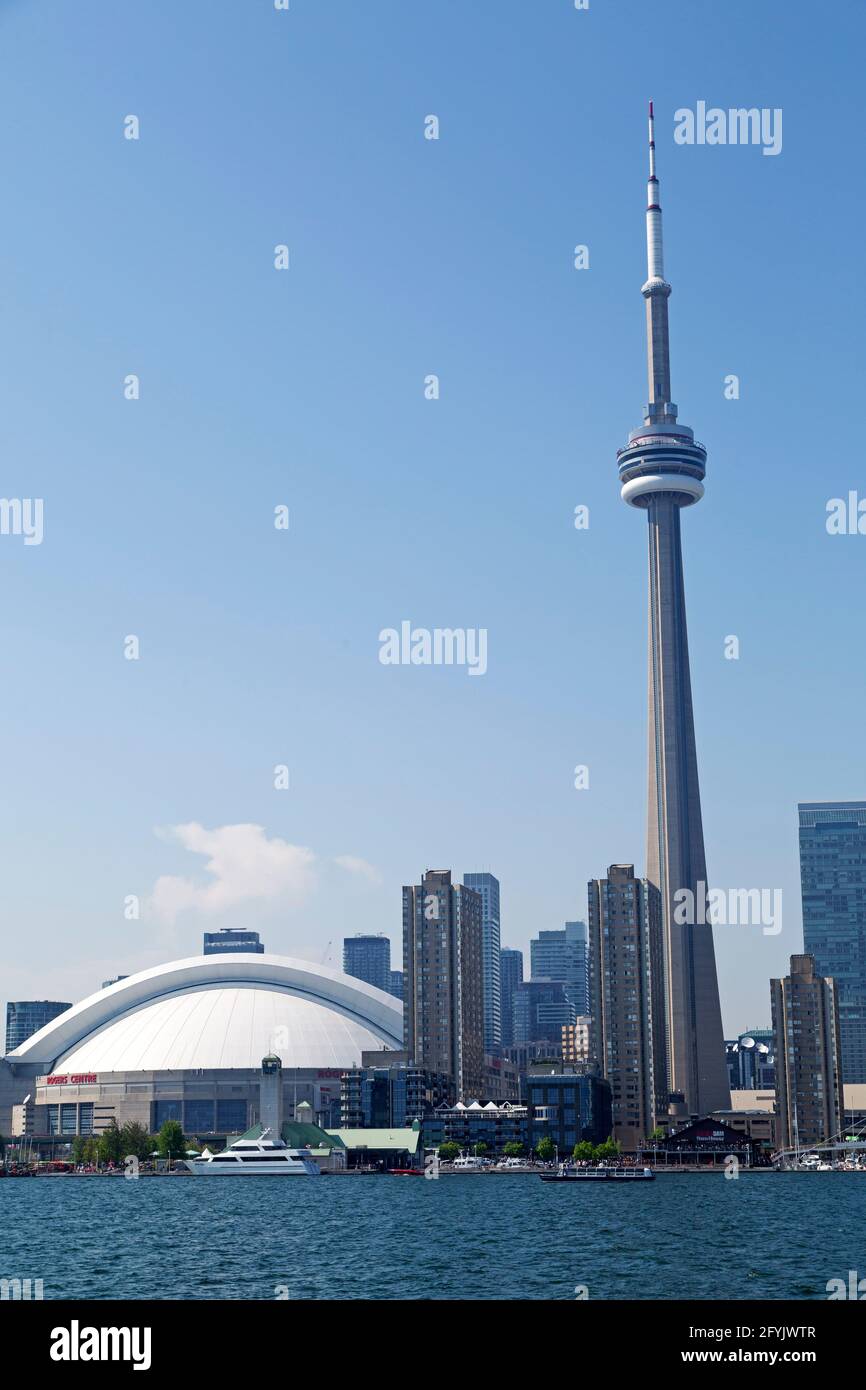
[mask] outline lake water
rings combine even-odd
[[[432,1181],[393,1177],[243,1180],[63,1178],[0,1181],[1,1277],[42,1279],[47,1298],[273,1299],[281,1285],[292,1299],[574,1299],[576,1285],[586,1284],[591,1299],[825,1299],[827,1281],[857,1269],[866,1278],[866,1174],[763,1174],[727,1180],[721,1175],[662,1175],[653,1183],[634,1185],[543,1184],[536,1176],[454,1176]]]

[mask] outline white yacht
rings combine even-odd
[[[320,1169],[307,1150],[289,1148],[282,1139],[270,1137],[271,1131],[267,1127],[258,1138],[242,1137],[220,1153],[214,1154],[205,1149],[200,1157],[185,1160],[186,1166],[195,1175],[229,1175],[233,1176],[254,1175],[320,1177]]]

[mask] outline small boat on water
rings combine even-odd
[[[615,1181],[638,1182],[654,1180],[655,1175],[649,1167],[596,1167],[578,1168],[562,1164],[556,1173],[540,1175],[542,1182],[582,1182]]]
[[[216,1155],[205,1150],[200,1157],[184,1160],[187,1168],[195,1175],[216,1175],[245,1176],[255,1175],[320,1177],[320,1169],[307,1150],[288,1148],[283,1139],[269,1137],[270,1131],[267,1127],[257,1139],[241,1138]]]

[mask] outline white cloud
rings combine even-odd
[[[334,862],[346,871],[366,878],[370,883],[377,884],[382,883],[382,877],[378,870],[362,858],[350,855],[337,856]]]
[[[249,901],[272,902],[278,899],[281,906],[295,907],[304,902],[313,887],[315,854],[308,848],[292,845],[277,837],[268,839],[262,826],[251,824],[227,825],[210,830],[195,822],[167,827],[157,832],[164,838],[174,840],[193,853],[208,856],[204,868],[211,878],[203,883],[181,876],[162,876],[156,881],[150,901],[151,909],[158,918],[172,924],[180,913],[191,909],[211,916]]]

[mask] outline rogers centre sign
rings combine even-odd
[[[49,1075],[46,1079],[46,1085],[78,1084],[87,1083],[96,1083],[97,1079],[97,1074],[93,1073],[77,1073],[75,1074],[55,1074]]]

